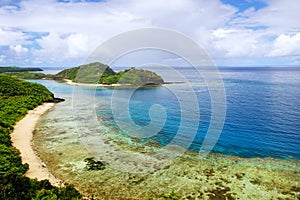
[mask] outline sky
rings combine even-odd
[[[94,0],[42,0],[0,0],[0,66],[28,66],[67,67],[81,65],[90,53],[103,42],[112,37],[124,32],[141,28],[164,28],[177,31],[192,39],[205,49],[215,64],[219,66],[300,66],[300,0],[150,0],[105,0],[100,1]],[[152,55],[152,62],[176,65],[182,64],[178,59],[157,53]],[[135,55],[120,60],[119,65],[130,65],[141,64],[145,58],[140,55]]]

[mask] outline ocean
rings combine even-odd
[[[224,68],[219,71],[224,83],[226,98],[226,114],[223,129],[211,153],[231,155],[245,158],[268,157],[284,159],[300,159],[300,69],[294,68]],[[100,124],[125,137],[132,138],[146,144],[151,143],[162,147],[166,146],[176,138],[179,130],[185,130],[174,143],[190,150],[198,152],[210,126],[212,117],[210,91],[203,78],[196,76],[194,68],[179,67],[175,69],[185,77],[185,82],[171,83],[158,87],[140,88],[136,89],[128,88],[115,89],[107,88],[80,87],[80,91],[88,91],[84,93],[95,101],[94,109]],[[47,80],[33,80],[44,85],[58,97],[66,98],[72,101],[72,94],[74,98],[74,86]],[[170,73],[168,77],[162,76],[171,82],[178,81]],[[119,109],[124,105],[128,107],[128,112],[118,113]],[[191,100],[196,97],[197,104]],[[190,133],[189,130],[195,130],[195,133]]]

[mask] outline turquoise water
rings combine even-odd
[[[291,158],[300,159],[300,70],[276,70],[272,69],[258,70],[249,69],[245,70],[238,69],[224,70],[221,71],[225,87],[227,112],[224,127],[221,135],[212,152],[218,153],[234,155],[242,157],[262,157]],[[151,106],[158,104],[166,111],[166,116],[159,112],[153,113],[152,120],[158,122],[164,121],[163,128],[156,133],[148,132],[141,139],[142,142],[150,141],[163,146],[169,144],[171,140],[175,137],[180,127],[184,125],[186,129],[196,124],[180,123],[185,120],[181,118],[182,104],[185,103],[184,111],[191,114],[187,117],[193,118],[194,105],[189,105],[189,102],[183,102],[175,95],[174,91],[184,92],[188,96],[191,91],[196,95],[199,104],[200,116],[199,124],[197,124],[197,133],[188,149],[199,151],[200,148],[209,126],[211,118],[211,103],[210,94],[208,89],[201,78],[194,76],[194,71],[190,68],[178,68],[178,70],[188,78],[189,83],[174,84],[170,84],[165,86],[152,88],[143,88],[132,91],[132,89],[118,89],[119,96],[113,99],[116,105],[124,103],[128,99],[124,98],[130,93],[134,92],[129,101],[129,115],[122,115],[125,122],[128,118],[132,119],[134,123],[142,127],[151,124],[151,119],[149,112]],[[108,88],[97,88],[91,97],[95,99],[95,110],[102,124],[112,127],[118,128],[116,121],[116,116],[112,111],[111,102],[111,98],[115,91]],[[59,97],[71,96],[75,87],[53,81],[40,80],[38,81],[46,86]],[[127,126],[124,134],[131,138],[133,134],[134,128]],[[179,141],[184,141],[190,135],[183,135]],[[85,88],[82,90],[92,90],[96,88]],[[193,91],[187,90],[191,84]]]

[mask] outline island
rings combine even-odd
[[[158,75],[154,72],[146,70],[141,69],[137,69],[133,67],[119,72],[116,72],[111,68],[107,65],[97,62],[92,63],[64,70],[55,75],[57,79],[68,79],[74,82],[79,83],[96,84],[94,83],[108,85],[116,84],[145,86],[148,85],[160,85],[164,83],[163,79]]]
[[[27,68],[23,67],[22,68],[20,67],[0,67],[0,73],[6,73],[21,72],[29,72],[44,71],[40,68],[32,67],[25,67]]]
[[[91,63],[63,70],[56,74],[31,73],[27,71],[21,72],[9,73],[11,76],[23,79],[43,79],[58,80],[67,81],[68,83],[87,84],[97,84],[101,86],[137,86],[141,87],[146,86],[157,86],[161,85],[165,83],[163,79],[158,75],[154,72],[147,70],[139,69],[132,67],[119,72],[115,72],[112,68],[107,65],[103,64],[99,62]]]

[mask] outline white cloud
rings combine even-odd
[[[22,54],[27,53],[28,52],[28,48],[24,47],[21,45],[10,45],[9,48],[15,52],[15,53],[19,55]]]
[[[245,11],[243,15],[235,20],[235,23],[247,26],[262,26],[269,27],[268,30],[274,34],[280,34],[288,32],[300,32],[300,22],[299,24],[300,14],[299,10],[300,6],[300,1],[290,0],[264,0],[268,6],[259,10],[251,9]]]
[[[18,30],[16,30],[9,28],[2,28],[0,25],[0,46],[15,45],[29,43],[27,40],[29,38],[25,34]]]
[[[0,8],[0,27],[9,27],[13,25],[27,32],[47,32],[50,34],[36,40],[36,43],[42,48],[33,50],[34,58],[38,58],[38,62],[44,59],[49,59],[53,62],[77,56],[83,58],[104,40],[122,32],[134,29],[148,27],[160,27],[172,29],[182,32],[203,42],[208,40],[201,35],[209,36],[209,30],[225,24],[228,18],[237,10],[232,7],[224,5],[217,0],[213,0],[209,2],[202,0],[168,0],[162,1],[158,0],[148,1],[132,0],[126,1],[118,0],[114,0],[98,3],[58,3],[50,0],[42,2],[34,0],[22,1],[20,11],[14,11]],[[13,42],[6,39],[6,45],[12,45],[23,44],[25,41]]]
[[[250,8],[242,13],[237,15],[229,23],[229,28],[219,28],[213,32],[215,49],[216,55],[234,58],[234,57],[248,59],[261,59],[268,57],[273,57],[273,63],[279,63],[284,60],[287,65],[292,64],[300,64],[300,62],[295,63],[295,57],[300,55],[299,47],[300,25],[299,21],[300,17],[299,6],[300,8],[300,1],[286,0],[265,0],[267,6],[259,10],[252,8]],[[285,56],[291,57],[289,59],[280,57]]]
[[[46,59],[51,63],[61,63],[65,60],[70,61],[75,59],[76,61],[81,60],[87,57],[90,51],[90,47],[94,45],[92,40],[89,41],[88,37],[84,35],[75,33],[76,34],[66,34],[50,33],[50,34],[41,38],[36,40],[37,44],[42,48],[33,51],[33,56],[39,60],[35,63],[40,63]]]
[[[265,34],[261,31],[257,31],[249,29],[236,29],[220,28],[213,32],[212,48],[214,51],[213,55],[220,57],[235,57],[239,58],[242,57],[249,58],[253,57],[255,58],[260,57],[266,53],[264,52],[268,52],[270,47],[271,47],[271,43],[265,39]]]
[[[4,63],[5,61],[6,56],[4,55],[0,55],[0,63]]]
[[[36,50],[35,54],[36,53],[44,54],[46,56],[57,55],[61,55],[59,56],[64,57],[67,51],[66,42],[66,40],[62,38],[56,33],[51,33],[50,31],[50,34],[41,38],[36,40],[36,41],[41,48],[40,50]]]
[[[300,33],[298,33],[292,36],[291,36],[284,34],[279,35],[274,42],[273,46],[273,50],[266,56],[279,56],[296,55],[300,55]]]
[[[69,55],[73,57],[76,56],[81,56],[85,54],[85,53],[89,51],[88,46],[88,37],[81,34],[71,34],[67,39],[68,51]]]
[[[239,61],[243,58],[251,60],[268,56],[289,56],[300,55],[298,38],[300,33],[300,25],[298,21],[300,17],[300,1],[288,0],[265,0],[267,6],[259,11],[251,8],[241,13],[237,13],[237,8],[224,4],[218,0],[163,0],[154,0],[150,1],[144,0],[112,0],[96,3],[79,2],[81,3],[60,3],[53,0],[46,0],[42,2],[37,0],[21,1],[18,9],[6,3],[0,5],[0,46],[9,46],[11,51],[17,52],[28,55],[33,64],[39,63],[41,64],[75,62],[83,61],[86,56],[99,44],[109,38],[122,32],[144,27],[159,27],[171,29],[184,33],[205,47],[212,57],[221,61],[217,64],[222,64],[222,58]],[[10,52],[0,51],[0,53],[9,57],[14,55]],[[43,33],[44,37],[38,37],[31,33]],[[33,45],[28,48],[23,45]]]
[[[138,28],[150,26],[157,26],[175,29],[189,34],[199,27],[205,27],[209,29],[224,25],[230,16],[237,10],[232,7],[224,5],[217,0],[212,0],[208,3],[204,0],[167,0],[163,1],[159,0],[148,1],[134,0],[123,1],[121,0],[114,0],[98,3],[56,3],[52,1],[43,1],[42,5],[39,1],[31,0],[21,2],[21,10],[17,12],[8,12],[2,13],[0,25],[5,27],[9,27],[13,25],[17,27],[22,27],[25,31],[42,32],[71,33],[97,34],[105,39],[113,34],[117,34],[121,32]]]

